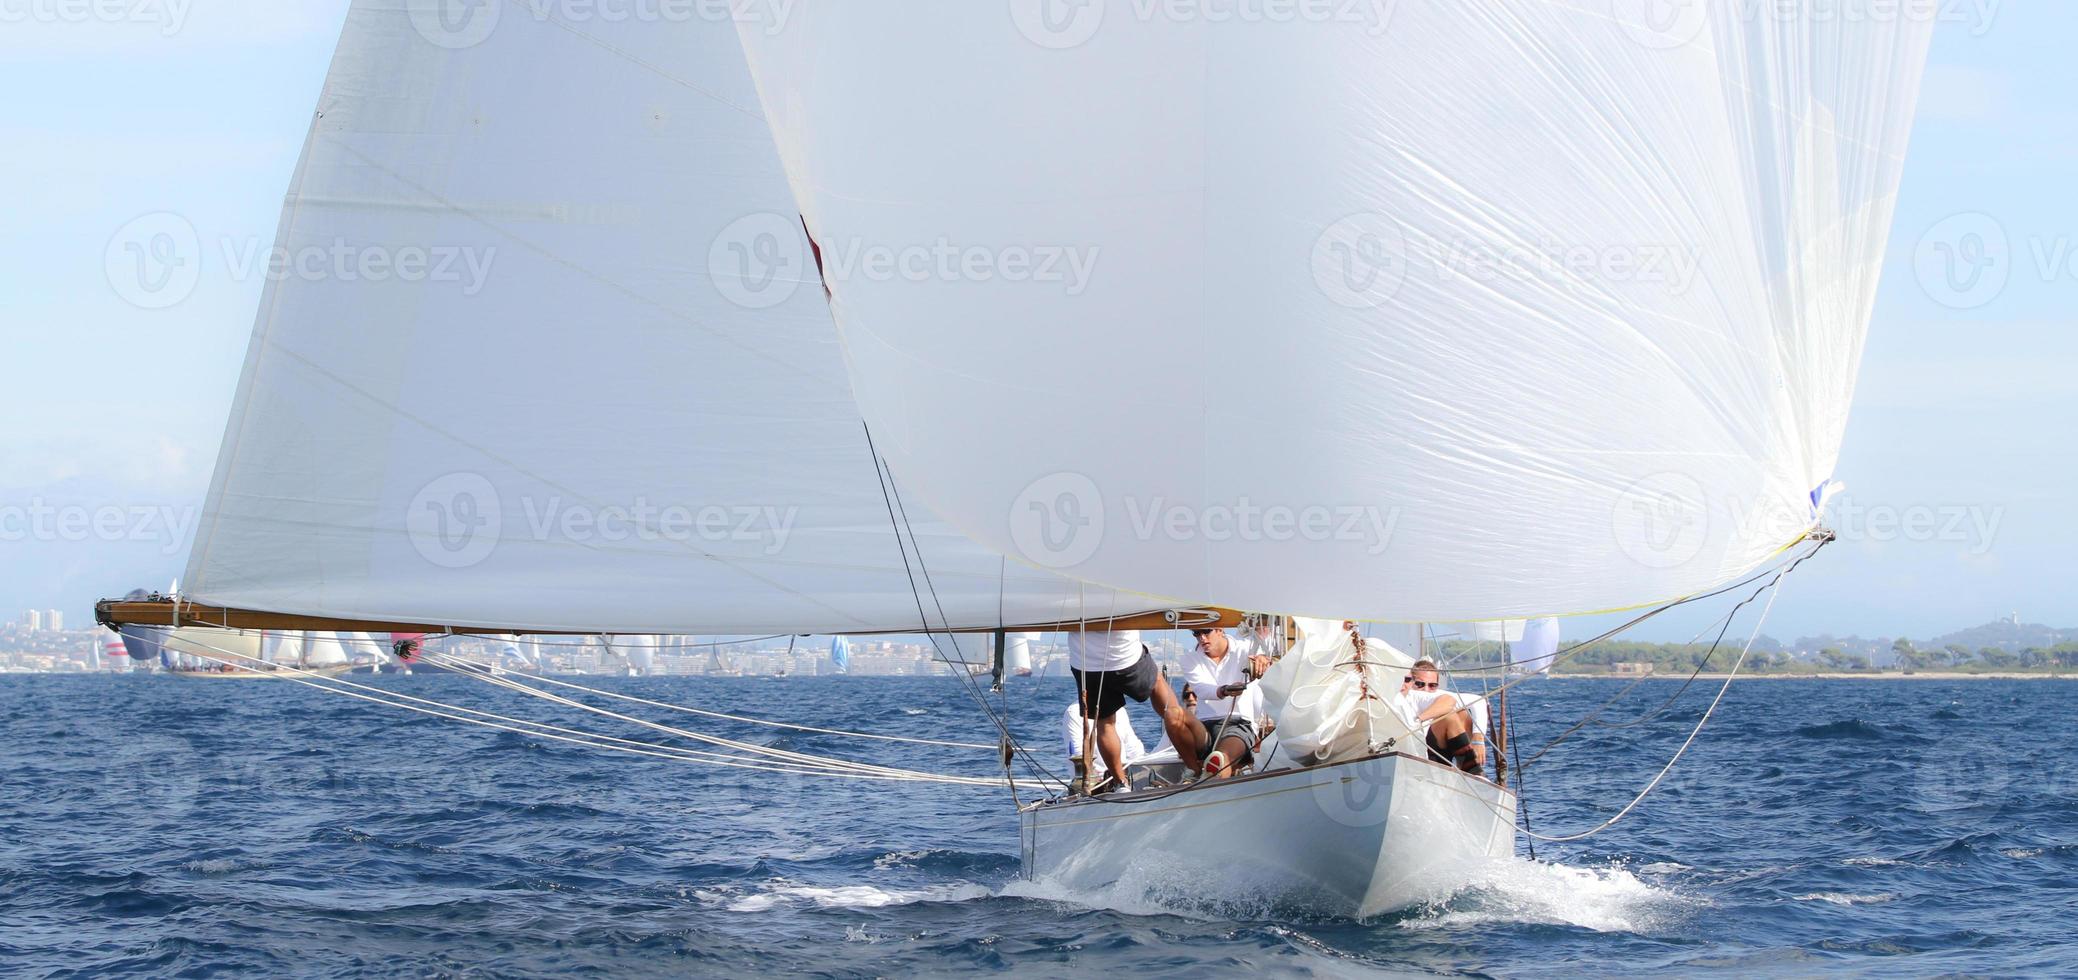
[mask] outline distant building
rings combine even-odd
[[[62,611],[52,609],[45,612],[45,620],[46,628],[55,632],[64,630]]]
[[[25,627],[28,632],[39,632],[43,628],[41,611],[32,609],[25,612]]]
[[[1617,662],[1610,664],[1610,672],[1617,675],[1632,676],[1643,676],[1652,674],[1654,670],[1654,664],[1647,662]]]

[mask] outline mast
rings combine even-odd
[[[1000,693],[1003,689],[1006,665],[1007,630],[994,630],[991,657],[991,676],[992,680],[991,693]]]

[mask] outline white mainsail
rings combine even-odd
[[[1236,608],[1382,620],[1461,621],[1593,611],[1689,596],[1755,567],[1810,530],[1835,463],[1871,310],[1933,17],[1820,15],[1804,4],[1402,0],[1376,25],[1300,14],[1274,25],[1103,2],[1021,18],[994,4],[853,0],[800,6],[740,31],[811,234],[834,257],[949,249],[964,264],[923,281],[832,259],[830,282],[858,401],[891,467],[952,524],[1002,552],[1093,582]]]
[[[1002,559],[927,513],[905,482],[893,520],[845,373],[836,330],[733,27],[726,20],[502,16],[489,33],[447,36],[441,0],[354,1],[280,224],[277,246],[290,256],[370,258],[284,277],[267,288],[186,579],[188,599],[227,606],[363,620],[605,632],[847,632],[1067,621],[1157,607]]]
[[[1032,671],[1032,648],[1040,639],[1040,634],[1028,632],[1010,633],[1006,639],[1005,669],[1007,673],[1013,676],[1029,675]]]
[[[315,632],[307,635],[304,646],[303,659],[300,666],[312,669],[317,669],[340,666],[350,662],[346,644],[353,642],[353,637],[331,632]]]
[[[307,637],[303,631],[267,631],[263,636],[261,658],[268,663],[293,667],[303,666],[306,654]]]

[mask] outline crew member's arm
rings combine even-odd
[[[1417,715],[1417,722],[1430,722],[1444,717],[1457,709],[1456,699],[1450,693],[1440,693],[1430,705]]]

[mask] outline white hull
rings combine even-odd
[[[1160,895],[1305,907],[1328,915],[1365,917],[1447,897],[1465,884],[1477,863],[1513,854],[1515,796],[1493,783],[1420,758],[1389,754],[1312,768],[1286,769],[1171,789],[1036,804],[1021,811],[1023,862],[1026,876],[1083,891],[1122,883]]]

